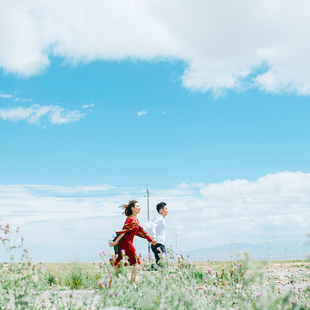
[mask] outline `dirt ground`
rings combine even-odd
[[[300,262],[288,262],[282,261],[284,262],[271,263],[266,265],[263,269],[264,273],[266,277],[266,283],[292,284],[304,283],[310,283],[310,262],[298,261]]]

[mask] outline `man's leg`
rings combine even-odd
[[[156,264],[157,264],[160,259],[159,254],[160,253],[157,248],[159,248],[158,244],[154,245],[151,245],[151,248],[155,256]]]
[[[163,253],[167,254],[166,253],[166,249],[164,245],[162,244],[157,243],[156,245],[151,245],[151,248],[155,256],[156,262],[156,264],[158,264],[161,257],[159,256]]]

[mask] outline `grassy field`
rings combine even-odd
[[[101,276],[99,263],[91,263],[76,262],[70,263],[44,264],[45,270],[45,275],[46,283],[50,285],[56,283],[55,279],[57,279],[57,284],[64,287],[75,290],[86,289],[94,289],[98,288],[98,282]],[[305,273],[310,273],[310,261],[302,260],[284,260],[278,261],[251,261],[255,270],[259,270],[264,273],[267,282],[266,274],[271,270],[274,272],[274,276],[280,277],[282,273],[287,273],[291,271],[301,271],[301,267]],[[224,268],[233,264],[229,261],[200,261],[194,263],[197,270],[206,271],[209,267],[214,272],[220,273]],[[173,268],[173,263],[169,262],[169,269]],[[306,278],[310,280],[309,275]],[[242,263],[240,260],[237,264]]]
[[[132,267],[125,267],[127,257],[123,257],[122,266],[115,272],[109,261],[109,257],[104,253],[99,254],[100,263],[89,264],[76,262],[65,264],[38,264],[32,261],[28,252],[24,249],[23,254],[19,259],[14,256],[15,249],[24,246],[21,239],[21,245],[11,244],[11,233],[8,226],[1,240],[9,255],[10,263],[0,264],[0,309],[7,310],[23,309],[27,310],[38,309],[62,309],[66,310],[81,309],[102,309],[113,306],[122,307],[129,309],[153,310],[162,309],[294,309],[309,309],[310,297],[310,261],[275,261],[269,262],[251,261],[246,255],[242,261],[228,262],[191,262],[181,256],[176,257],[171,250],[163,260],[166,266],[154,271],[152,267],[153,261],[148,258],[142,258],[136,281],[132,284],[131,279]]]

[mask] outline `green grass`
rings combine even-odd
[[[112,267],[107,256],[102,254],[100,263],[92,264],[77,262],[65,264],[37,264],[32,262],[27,250],[23,249],[23,254],[18,261],[14,256],[15,245],[10,244],[12,233],[7,228],[2,242],[8,252],[10,259],[10,263],[0,265],[0,310],[35,310],[39,309],[88,310],[96,310],[114,306],[140,310],[180,310],[237,309],[241,310],[276,309],[287,309],[302,310],[309,309],[310,299],[310,288],[301,284],[307,283],[309,276],[304,279],[295,279],[294,285],[290,285],[290,289],[284,290],[280,284],[267,283],[263,270],[285,266],[306,271],[310,263],[306,261],[274,261],[270,262],[252,261],[247,257],[242,261],[236,262],[191,262],[181,256],[175,261],[172,251],[166,261],[166,267],[153,272],[150,266],[153,262],[146,258],[142,260],[134,285],[130,278],[133,268],[122,265],[116,272]],[[68,293],[64,299],[60,291],[70,289],[79,294]]]

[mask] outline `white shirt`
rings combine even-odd
[[[144,224],[143,227],[146,231],[152,238],[153,240],[154,238],[156,239],[158,243],[165,245],[166,225],[166,223],[164,217],[160,214],[158,214],[158,215],[149,221]]]

